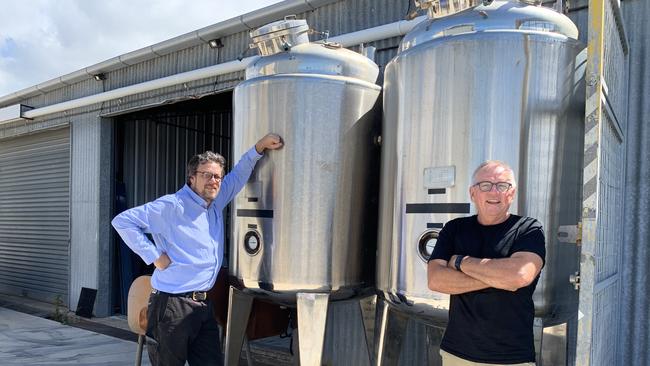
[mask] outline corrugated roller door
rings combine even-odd
[[[69,192],[70,170],[70,146],[69,129],[66,128],[0,141],[0,292],[24,296],[45,301],[53,302],[58,296],[65,305],[68,297],[69,267]]]

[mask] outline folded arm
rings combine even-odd
[[[448,262],[442,259],[434,259],[429,261],[428,266],[428,286],[430,290],[452,295],[475,291],[487,288],[491,286],[481,281],[449,267]]]
[[[487,284],[492,287],[510,291],[515,291],[520,288],[527,286],[533,282],[542,269],[543,263],[542,258],[535,253],[522,251],[513,254],[507,258],[492,259],[486,258],[477,258],[466,256],[463,259],[460,266],[462,273],[472,278]],[[449,262],[452,268],[457,256],[453,255]]]

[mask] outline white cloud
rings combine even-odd
[[[0,96],[23,89],[102,61],[248,12],[280,1],[278,0],[114,0],[109,1],[69,0],[3,0],[0,13]]]

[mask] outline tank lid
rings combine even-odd
[[[306,20],[302,19],[291,18],[295,16],[286,16],[285,19],[268,24],[261,27],[255,30],[250,32],[251,39],[253,38],[272,33],[295,29],[296,31],[303,30],[308,30],[308,26]]]
[[[285,19],[268,24],[250,32],[252,40],[251,48],[257,48],[261,56],[268,56],[276,53],[289,51],[292,47],[309,42],[308,32],[309,28],[305,19],[295,19],[294,15],[285,17]]]
[[[514,31],[543,33],[561,35],[578,40],[578,30],[574,23],[566,16],[552,9],[528,4],[529,1],[533,3],[537,0],[496,0],[491,2],[485,2],[475,7],[441,18],[424,20],[403,38],[400,47],[400,52],[434,39],[472,33],[485,32],[503,32]]]
[[[360,54],[330,43],[307,43],[292,47],[289,51],[276,53],[258,59],[246,69],[246,80],[259,77],[286,74],[309,76],[307,75],[327,75],[337,77],[346,77],[360,80],[370,83],[375,83],[379,72],[378,66],[371,60]]]

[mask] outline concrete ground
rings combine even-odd
[[[51,320],[5,308],[0,308],[0,365],[87,365],[91,366],[110,365],[130,365],[134,363],[136,353],[137,343],[90,331],[70,326]],[[142,365],[149,365],[145,350]]]
[[[133,365],[136,357],[137,343],[137,335],[129,331],[127,319],[123,316],[87,319],[77,316],[65,308],[17,296],[0,294],[0,365],[85,365],[92,366]],[[293,364],[293,359],[288,350],[290,340],[286,338],[273,337],[250,342],[252,360],[250,364],[246,358],[247,352],[243,350],[240,366],[287,366]],[[150,366],[145,346],[143,351],[142,365]]]

